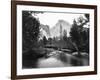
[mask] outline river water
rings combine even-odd
[[[89,65],[89,63],[88,58],[84,57],[80,58],[82,59],[76,57],[72,55],[67,53],[62,53],[64,54],[60,53],[62,54],[57,54],[57,52],[53,52],[53,55],[51,52],[52,55],[47,58],[42,58],[38,59],[37,64],[37,68],[43,68],[56,67],[62,67],[75,66],[80,66],[80,62],[81,64],[81,66],[85,66]]]

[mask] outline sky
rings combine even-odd
[[[54,13],[54,12],[45,12],[41,14],[40,12],[39,14],[35,15],[35,17],[39,18],[39,20],[41,24],[44,24],[44,25],[49,25],[50,28],[52,28],[57,23],[58,20],[64,20],[70,23],[71,24],[72,24],[74,19],[76,19],[81,16],[84,17],[85,19],[84,14],[75,14],[75,13]],[[34,16],[34,15],[33,16]]]

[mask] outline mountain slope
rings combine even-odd
[[[41,24],[40,27],[40,39],[43,39],[44,35],[47,39],[50,37],[50,30],[48,25],[45,25]]]
[[[66,30],[67,34],[67,36],[69,36],[70,28],[71,28],[71,24],[70,24],[66,21],[62,20],[58,20],[58,21],[55,25],[55,26],[50,29],[51,37],[58,37],[62,34],[63,36],[63,31]]]

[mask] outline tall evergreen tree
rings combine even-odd
[[[73,23],[70,33],[71,38],[73,42],[73,44],[75,47],[77,51],[79,56],[80,56],[80,50],[83,50],[84,45],[86,47],[87,46],[89,46],[89,29],[87,28],[82,27],[85,25],[86,25],[87,22],[89,22],[89,19],[83,19],[79,17],[78,20],[78,21],[77,23],[75,19],[73,22]],[[88,17],[85,18],[89,18],[89,15],[87,14],[84,15]],[[87,48],[85,48],[85,49],[86,49]]]
[[[32,12],[28,11],[23,11],[22,14],[22,31],[23,37],[22,35],[23,39],[22,38],[23,42],[23,50],[28,50],[32,48],[34,46],[36,46],[36,42],[38,41],[39,32],[39,28],[40,24],[38,20],[33,16],[32,17]]]

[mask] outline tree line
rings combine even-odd
[[[66,45],[63,43],[62,42],[68,43],[69,40],[70,44],[69,45],[74,46],[74,49],[76,49],[77,53],[78,51],[79,56],[81,51],[85,51],[85,52],[89,53],[89,28],[85,28],[84,25],[87,25],[85,24],[89,23],[89,14],[84,14],[85,18],[85,19],[81,17],[79,17],[76,21],[74,18],[73,22],[72,27],[70,31],[70,37],[67,37],[67,33],[65,29],[63,32],[63,37],[61,42],[61,40],[57,41],[56,37],[52,38],[48,38],[48,39],[44,36],[42,40],[39,41],[38,38],[39,40],[40,30],[40,23],[39,19],[38,19],[31,15],[34,14],[42,13],[40,12],[36,13],[38,12],[27,11],[23,11],[22,14],[22,31],[23,37],[22,35],[23,44],[22,42],[23,46],[23,51],[33,50],[31,49],[35,47],[37,47],[37,48],[42,45],[42,46],[48,44],[55,44],[57,46],[62,45]],[[56,44],[60,43],[59,44],[59,45]],[[63,44],[60,44],[61,43]]]

